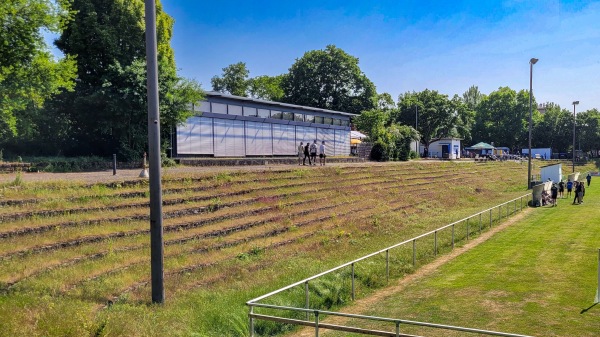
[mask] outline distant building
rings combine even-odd
[[[426,157],[433,158],[438,158],[459,159],[461,156],[461,139],[457,138],[443,138],[439,140],[431,143],[428,149],[429,151]],[[420,155],[423,156],[425,149],[423,144],[420,144]]]
[[[325,140],[327,156],[350,155],[350,117],[355,114],[342,112],[229,95],[217,92],[207,92],[206,100],[192,106],[194,116],[190,118],[182,125],[176,127],[176,138],[174,142],[174,156],[183,157],[203,156],[226,157],[269,156],[296,156],[299,142],[308,143],[317,140],[318,144]]]

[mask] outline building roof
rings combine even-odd
[[[264,100],[247,97],[237,96],[214,91],[206,92],[206,96],[211,97],[217,97],[235,100],[252,102],[261,104],[265,104],[285,108],[292,108],[306,110],[311,111],[328,113],[349,116],[349,117],[359,115],[351,113],[318,108],[291,104]]]

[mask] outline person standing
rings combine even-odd
[[[300,142],[300,145],[299,145],[297,150],[298,154],[298,164],[301,166],[304,158],[304,151],[303,142]]]
[[[574,182],[574,197],[573,204],[579,204],[580,202],[581,189],[581,185],[579,182],[575,181]]]
[[[567,189],[567,197],[570,197],[572,195],[571,192],[572,194],[573,182],[570,180],[569,179],[566,185]]]
[[[315,141],[310,145],[310,154],[312,161],[313,165],[316,165],[317,147],[317,140],[313,140]]]
[[[587,186],[589,187],[591,182],[591,175],[588,171],[588,173],[586,177],[587,182]]]
[[[558,195],[560,198],[564,198],[564,194],[565,184],[563,180],[561,180],[558,185]]]
[[[303,164],[304,166],[307,157],[309,161],[309,165],[311,165],[311,161],[309,151],[309,142],[307,142],[303,150],[304,155]]]
[[[580,203],[583,203],[583,199],[585,195],[585,184],[582,180],[580,183],[581,189],[581,195],[579,199]]]
[[[557,203],[558,189],[555,183],[554,183],[551,188],[551,198],[553,206],[553,207],[557,206]]]
[[[325,141],[322,141],[322,143],[319,148],[320,165],[324,166],[325,164],[326,159],[325,148]]]

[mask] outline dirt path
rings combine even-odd
[[[358,300],[346,307],[341,312],[355,314],[361,314],[386,298],[405,289],[408,286],[418,280],[431,275],[441,266],[489,239],[495,234],[501,231],[507,227],[522,219],[531,209],[526,208],[525,210],[506,220],[499,225],[485,232],[475,239],[470,241],[461,247],[455,249],[451,252],[436,259],[432,262],[418,269],[415,273],[408,275],[400,280],[395,284],[380,290],[366,298]],[[310,337],[314,336],[315,332],[313,328],[304,328],[297,332],[285,335],[291,337]],[[322,321],[329,324],[345,325],[349,319],[343,317],[330,317]],[[331,331],[325,330],[321,330],[320,335],[326,334]]]

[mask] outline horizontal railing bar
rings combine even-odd
[[[517,334],[500,332],[495,331],[478,329],[461,327],[448,325],[415,321],[399,319],[395,319],[382,317],[352,314],[337,312],[325,311],[310,309],[298,308],[272,305],[256,303],[252,304],[252,306],[269,308],[274,309],[287,310],[305,312],[317,313],[320,315],[326,315],[337,316],[360,319],[396,323],[442,329],[459,331],[506,337],[531,337],[533,336]],[[319,323],[320,328],[323,323]],[[304,323],[309,323],[305,321],[301,321]],[[253,316],[257,314],[249,314]]]
[[[354,327],[338,325],[323,323],[319,322],[319,329],[326,329],[340,331],[370,335],[377,336],[392,337],[396,336],[403,337],[422,337],[420,336],[404,334],[397,334],[393,332],[382,331],[378,330],[372,330]],[[315,327],[317,323],[310,321],[306,321],[287,318],[283,318],[275,316],[262,315],[258,314],[250,314],[250,318],[273,321],[281,323],[290,324],[296,324],[304,326]]]
[[[529,193],[524,195],[487,209],[474,214],[470,216],[423,234],[388,247],[346,263],[333,268],[287,286],[279,289],[246,302],[247,305],[254,303],[283,291],[287,290],[335,271],[382,253],[386,251],[400,246],[432,234],[437,231],[439,231],[460,223],[465,220],[484,213],[507,204],[516,200],[529,196]]]

